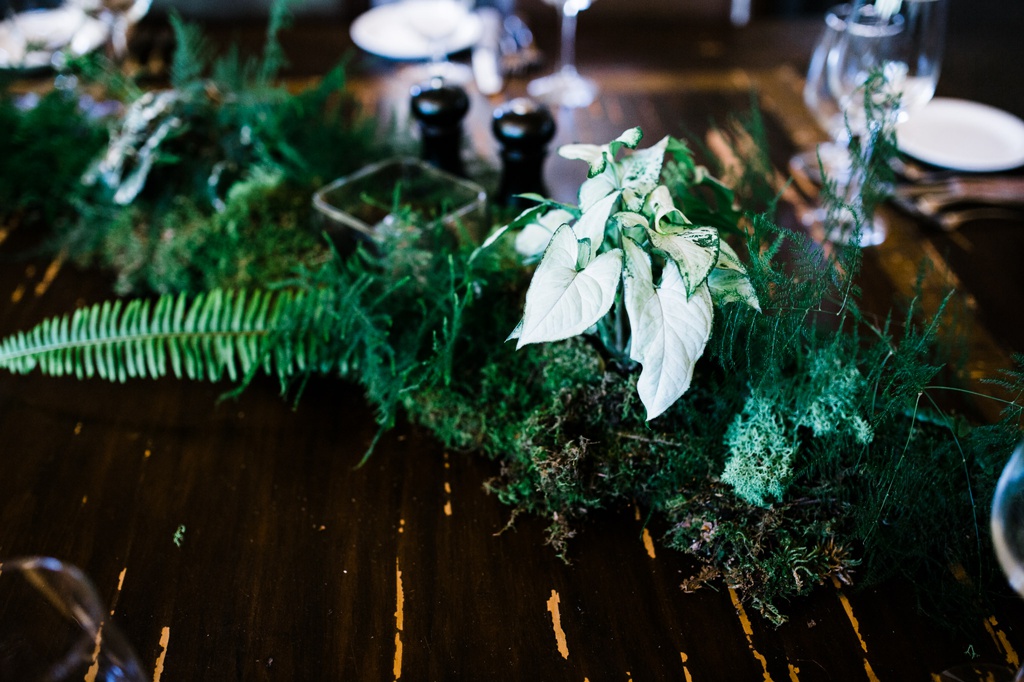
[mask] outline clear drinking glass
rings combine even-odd
[[[845,3],[833,7],[826,12],[823,29],[812,53],[803,91],[804,104],[822,130],[828,134],[830,140],[820,144],[815,148],[797,154],[790,160],[790,166],[794,173],[802,174],[819,183],[821,179],[819,162],[827,168],[838,166],[844,168],[849,166],[846,130],[843,113],[828,84],[827,65],[829,55],[845,31],[845,21],[851,10],[851,4]]]
[[[1010,585],[1015,591],[1024,596],[1024,443],[1020,443],[1015,449],[1000,475],[994,494],[990,521],[994,547],[1000,565],[1007,577]]]
[[[899,94],[898,109],[892,112],[896,121],[904,120],[932,98],[939,76],[944,46],[949,0],[878,0],[874,2],[859,0],[853,3],[837,5],[826,13],[823,31],[811,59],[804,91],[804,103],[831,140],[813,150],[795,155],[789,163],[793,171],[821,183],[821,171],[836,184],[845,202],[855,210],[860,204],[861,178],[856,174],[848,151],[852,136],[862,135],[865,124],[863,85],[872,70],[881,69],[886,79],[888,94]],[[885,223],[879,216],[865,217],[860,239],[862,247],[877,244],[885,239]],[[828,238],[844,244],[848,240],[854,215],[839,215],[837,229]],[[810,215],[812,222],[824,222],[825,210],[820,210]]]
[[[852,8],[850,4],[846,3],[831,7],[825,14],[824,27],[812,54],[803,91],[803,101],[821,128],[833,138],[844,134],[845,128],[842,111],[828,84],[827,64],[829,55],[846,30],[846,20]]]
[[[131,647],[110,620],[91,583],[76,567],[48,557],[27,557],[0,562],[0,680],[16,680],[54,682],[89,679],[101,682],[144,682],[146,678]]]
[[[843,133],[837,133],[835,140],[848,148],[852,137],[860,138],[863,158],[871,158],[870,137],[867,129],[866,86],[872,75],[880,71],[886,75],[886,87],[891,89],[893,81],[889,73],[896,44],[901,38],[904,26],[902,16],[884,11],[884,4],[857,3],[853,5],[844,22],[844,29],[827,54],[826,77],[829,90],[837,102],[843,117]],[[830,157],[821,156],[823,171],[835,183],[838,196],[844,207],[830,217],[828,240],[837,243],[849,243],[855,233],[854,228],[859,225],[859,244],[864,247],[880,244],[886,237],[886,224],[863,204],[864,168],[857,166],[850,155],[835,154]],[[887,111],[886,115],[895,115],[894,111]]]
[[[531,96],[551,106],[561,106],[569,108],[579,108],[589,106],[597,96],[598,88],[594,81],[579,74],[575,64],[575,49],[577,14],[590,7],[591,0],[543,0],[560,10],[561,32],[561,41],[559,67],[553,74],[531,81],[527,89]]]
[[[899,116],[904,119],[933,98],[940,73],[948,12],[948,0],[903,0],[899,2],[878,0],[873,4],[864,1],[853,5],[843,22],[845,29],[828,55],[826,69],[829,90],[835,95],[855,135],[863,126],[863,84],[872,69],[882,68],[889,91],[899,95]]]
[[[998,481],[993,500],[991,516],[991,532],[998,561],[1008,579],[1010,586],[1019,594],[1024,596],[1024,441],[1015,448]],[[1013,677],[1014,682],[1024,682],[1024,666]]]
[[[837,100],[851,134],[860,135],[866,131],[865,87],[872,73],[880,69],[886,78],[888,89],[898,91],[906,81],[906,64],[898,59],[905,55],[900,45],[904,27],[902,15],[896,14],[887,14],[878,10],[879,5],[866,4],[855,6],[845,21],[845,31],[829,53],[827,67],[827,76],[829,89]]]
[[[899,39],[893,46],[893,51],[889,58],[892,64],[893,86],[901,92],[900,115],[903,120],[932,100],[939,79],[944,50],[949,0],[902,0],[899,11],[903,21],[903,29]]]
[[[1012,588],[1024,597],[1024,442],[1020,442],[1015,449],[1000,475],[993,498],[990,520],[991,535],[997,558]],[[944,671],[938,677],[943,682],[1024,682],[1024,668],[1014,671],[1005,666],[983,663],[960,665]]]
[[[84,5],[98,5],[95,9],[98,16],[109,28],[109,37],[108,48],[112,59],[116,62],[120,62],[127,56],[128,48],[128,33],[131,27],[144,17],[150,8],[152,0],[76,0]]]

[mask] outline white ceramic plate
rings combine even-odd
[[[898,147],[901,151],[922,161],[938,166],[962,171],[991,172],[1006,170],[1024,165],[1024,121],[1009,113],[987,105],[960,99],[936,98],[908,118],[897,130]]]
[[[106,24],[85,14],[79,7],[64,7],[56,9],[31,11],[19,14],[0,22],[0,69],[36,69],[50,66],[53,54],[61,50],[67,50],[76,55],[86,54],[102,46],[107,41],[108,31]]]
[[[424,37],[410,26],[401,2],[397,2],[378,6],[359,16],[351,25],[350,32],[354,43],[363,50],[387,58],[399,60],[415,60],[426,59],[431,56],[431,45]],[[470,13],[447,43],[449,52],[457,52],[471,47],[479,40],[481,33],[481,22],[476,14]]]

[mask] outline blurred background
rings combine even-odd
[[[804,20],[805,29],[794,36],[791,57],[796,65],[805,67],[820,27],[816,21],[836,2],[829,0],[598,0],[580,16],[579,56],[583,61],[601,60],[601,44],[625,36],[650,35],[650,40],[636,41],[637,59],[651,67],[670,68],[680,64],[690,65],[693,59],[707,60],[709,68],[729,62],[730,52],[742,52],[747,58],[757,46],[744,41],[744,27],[752,23],[788,23],[792,31],[793,20]],[[937,96],[950,96],[942,84],[946,80],[957,83],[956,97],[984,100],[988,103],[1024,115],[1019,109],[1022,69],[1024,22],[1024,0],[952,0],[947,49]],[[243,22],[264,17],[273,0],[154,0],[148,21],[158,21],[173,7],[184,16],[198,20]],[[553,53],[557,44],[557,18],[551,7],[540,0],[480,0],[479,4],[497,5],[503,12],[520,14],[534,31],[542,48]],[[293,6],[297,22],[331,20],[346,23],[382,0],[296,0]],[[297,64],[302,61],[301,49],[318,50],[321,46],[292,47],[287,54]]]
[[[837,3],[832,0],[598,0],[579,16],[579,42],[577,47],[581,63],[609,64],[602,48],[610,41],[630,41],[636,44],[631,65],[664,71],[684,66],[728,67],[733,60],[756,58],[756,40],[745,40],[745,28],[753,24],[763,25],[778,22],[791,38],[791,52],[780,56],[800,69],[806,67],[826,9]],[[1021,109],[1021,37],[1024,33],[1024,0],[952,0],[946,53],[936,95],[977,99],[1023,116]],[[347,23],[374,5],[389,0],[293,0],[292,9],[296,24],[313,25],[321,39],[290,44],[287,36],[281,36],[294,73],[309,71],[303,66],[336,61],[353,48],[347,37]],[[188,19],[230,26],[244,48],[251,34],[254,49],[262,45],[259,25],[275,0],[154,0],[142,24],[152,27],[166,25],[166,16],[173,9]],[[504,14],[515,13],[526,21],[548,59],[557,54],[558,24],[555,12],[541,0],[478,0],[479,5],[496,5]],[[0,17],[25,6],[52,6],[68,0],[0,0]],[[946,80],[958,84],[954,94],[943,87]],[[97,3],[102,0],[72,0],[79,3]]]

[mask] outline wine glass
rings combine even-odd
[[[1008,579],[1010,586],[1024,597],[1024,442],[1020,442],[1015,449],[1000,475],[994,493],[990,518],[990,524],[992,539],[998,561]],[[984,663],[959,665],[942,672],[938,678],[943,682],[982,682],[986,680],[1002,682],[1024,682],[1024,666],[1015,672],[1005,666]]]
[[[112,59],[116,62],[121,62],[128,53],[128,30],[146,15],[150,8],[152,0],[78,0],[96,6],[95,10],[98,18],[109,27],[109,32],[108,48]]]
[[[893,86],[900,91],[900,121],[905,120],[932,99],[940,76],[942,59],[944,51],[949,0],[902,0],[899,11],[904,27],[899,40],[895,42],[893,52],[889,57],[893,64]]]
[[[939,77],[948,11],[948,0],[905,0],[896,3],[880,0],[873,4],[861,0],[857,3],[836,5],[826,13],[824,29],[811,59],[803,94],[806,106],[831,139],[814,150],[794,156],[790,163],[793,171],[822,182],[820,170],[837,183],[841,195],[850,206],[858,207],[861,179],[854,170],[849,151],[851,136],[863,135],[865,125],[863,84],[873,69],[881,69],[886,81],[886,92],[897,105],[892,114],[899,123],[932,98]],[[879,216],[867,216],[860,242],[864,246],[880,243],[885,237],[885,223]],[[839,216],[839,231],[830,237],[841,243],[847,239],[853,215]],[[812,213],[812,220],[823,222],[825,210]]]
[[[837,165],[849,166],[844,118],[838,102],[829,88],[827,73],[828,57],[846,30],[846,20],[852,8],[849,3],[835,5],[827,11],[824,18],[824,26],[812,53],[802,94],[804,103],[822,130],[828,134],[830,141],[822,143],[815,148],[794,155],[790,161],[792,171],[806,176],[819,183],[821,179],[819,161],[827,169]]]
[[[473,78],[470,69],[464,65],[453,64],[448,58],[452,39],[469,18],[473,5],[473,0],[401,0],[400,7],[409,27],[427,42],[430,53],[428,66],[418,80],[427,81],[438,77],[450,83],[464,84]]]
[[[845,22],[847,28],[829,58],[829,85],[847,114],[851,113],[850,105],[857,102],[849,99],[866,79],[870,69],[882,66],[889,90],[899,94],[899,119],[904,120],[914,111],[922,107],[933,97],[940,73],[948,11],[948,0],[904,0],[896,4],[897,12],[893,12],[893,3],[879,0],[875,4],[861,3],[851,10],[853,19]],[[862,107],[853,106],[853,113],[863,112]]]
[[[142,682],[146,679],[132,649],[109,618],[92,584],[78,568],[49,557],[28,557],[0,562],[0,680],[45,680],[49,682],[68,682],[72,680],[92,679],[102,682]]]
[[[66,6],[73,7],[89,16],[91,21],[104,31],[107,56],[115,63],[121,63],[128,54],[128,31],[147,14],[152,4],[152,0],[65,0]]]
[[[579,74],[575,64],[575,44],[577,16],[579,12],[588,9],[592,0],[543,0],[560,10],[561,34],[561,43],[558,70],[553,74],[528,82],[527,91],[531,96],[550,105],[571,108],[579,108],[589,106],[596,98],[598,87],[594,81]]]
[[[1024,441],[1015,448],[1000,476],[994,494],[990,521],[993,543],[998,561],[1014,591],[1024,596]],[[1024,680],[1024,666],[1012,678],[1017,682]]]
[[[858,226],[860,246],[878,245],[885,240],[886,226],[863,201],[865,174],[864,160],[869,159],[873,153],[871,136],[868,127],[868,97],[872,97],[871,104],[885,109],[883,115],[892,116],[897,113],[890,108],[893,97],[905,79],[899,76],[905,71],[892,57],[901,53],[896,49],[904,28],[903,16],[885,10],[889,4],[881,1],[877,5],[862,3],[854,5],[844,22],[846,27],[827,55],[826,76],[829,90],[836,99],[844,118],[847,148],[856,140],[860,142],[862,163],[857,163],[852,154],[828,159],[830,165],[825,167],[826,175],[835,182],[836,194],[842,205],[831,217],[827,238],[835,243],[849,243]],[[869,92],[869,83],[880,72],[883,76],[882,90]]]
[[[899,92],[901,85],[906,83],[907,64],[897,59],[905,54],[898,39],[904,30],[904,20],[900,14],[888,14],[879,10],[880,5],[865,3],[855,7],[845,21],[845,30],[829,53],[826,71],[829,90],[837,100],[851,135],[859,135],[866,132],[867,118],[866,86],[873,73],[880,69],[886,80],[885,87],[888,92]]]
[[[860,184],[851,184],[852,161],[849,149],[851,138],[844,108],[831,86],[829,74],[830,62],[834,66],[837,52],[846,38],[847,20],[854,11],[854,4],[844,3],[831,7],[824,16],[824,25],[811,57],[803,91],[803,102],[822,130],[827,133],[829,140],[809,150],[795,154],[789,161],[791,171],[821,185],[826,179],[834,181],[843,197],[855,197]],[[873,216],[872,226],[861,234],[861,245],[880,243],[884,237],[884,226]],[[821,206],[805,214],[803,220],[807,227],[825,225],[830,216],[827,208]],[[838,232],[827,235],[831,241],[843,241],[843,229],[848,231],[855,217],[841,213],[831,218],[838,223]]]

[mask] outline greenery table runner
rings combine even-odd
[[[342,256],[319,231],[309,200],[318,187],[392,153],[352,104],[341,68],[310,90],[292,96],[274,83],[282,58],[275,37],[284,15],[276,11],[263,59],[249,62],[234,52],[214,59],[200,32],[175,20],[178,43],[170,89],[150,93],[79,63],[82,82],[99,79],[122,103],[113,116],[87,106],[77,89],[57,89],[29,107],[9,96],[0,103],[0,127],[14,132],[0,140],[0,207],[48,247],[65,249],[79,263],[113,270],[119,298],[77,310],[0,341],[0,365],[11,371],[127,379],[169,375],[214,381],[227,378],[239,391],[261,371],[279,377],[283,393],[300,403],[303,380],[321,373],[361,384],[384,430],[403,412],[446,444],[494,459],[498,474],[485,484],[505,505],[547,519],[553,550],[571,559],[571,539],[591,510],[632,500],[662,528],[664,544],[697,558],[701,567],[683,588],[723,581],[775,622],[785,620],[785,601],[834,580],[865,585],[900,574],[956,584],[966,603],[982,597],[993,567],[986,520],[995,480],[1019,435],[1024,374],[1011,370],[993,378],[1010,397],[998,424],[973,424],[942,411],[935,395],[955,385],[939,340],[940,318],[920,321],[912,304],[878,324],[858,310],[859,247],[827,248],[776,224],[756,172],[727,184],[698,162],[685,141],[670,137],[649,144],[634,127],[606,145],[574,144],[559,152],[590,167],[575,205],[532,196],[536,207],[501,221],[483,244],[468,244],[410,213],[376,244]],[[880,200],[893,128],[881,112],[870,142],[854,149],[870,180],[861,212]],[[744,153],[763,156],[766,146],[755,111],[743,131],[756,143]],[[976,578],[971,584],[956,581],[949,566],[961,566]],[[826,186],[826,206],[845,208]]]

